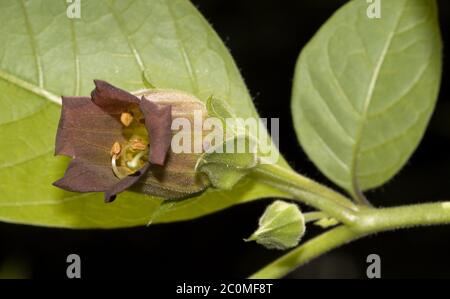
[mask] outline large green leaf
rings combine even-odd
[[[441,71],[441,43],[437,17],[437,8],[434,0],[396,0],[382,1],[381,19],[368,19],[366,12],[369,5],[364,1],[355,0],[346,4],[331,17],[302,51],[296,69],[292,101],[292,110],[297,136],[307,154],[326,176],[357,197],[361,191],[381,185],[394,176],[406,162],[417,146],[424,133],[438,94]]]
[[[0,193],[0,220],[39,225],[78,228],[102,227],[107,228],[131,226],[146,224],[160,204],[160,200],[133,193],[123,193],[113,204],[103,204],[102,194],[78,194],[66,192],[53,187],[51,183],[63,175],[69,159],[53,156],[54,139],[60,111],[60,95],[88,95],[93,88],[92,79],[101,79],[131,91],[153,86],[187,91],[206,101],[211,95],[227,102],[240,117],[257,116],[250,97],[232,58],[220,39],[194,7],[187,0],[153,0],[81,1],[81,19],[71,19],[66,16],[67,5],[65,0],[1,0],[0,5]],[[242,202],[262,197],[282,195],[278,191],[259,183],[251,176],[238,183],[234,190],[226,192],[212,190],[158,217],[158,221],[173,221],[194,218]]]

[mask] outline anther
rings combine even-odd
[[[133,139],[135,140],[130,140],[131,143],[131,147],[133,150],[142,151],[146,149],[147,149],[147,144],[143,143],[142,140],[138,139]]]
[[[116,141],[113,145],[111,149],[110,154],[112,156],[120,154],[121,150],[121,146],[119,142]]]
[[[126,127],[127,127],[131,124],[133,120],[133,116],[132,114],[127,112],[123,112],[122,114],[121,112],[120,120],[122,124]]]

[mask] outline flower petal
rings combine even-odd
[[[150,152],[149,159],[150,163],[163,166],[170,147],[172,135],[171,126],[172,119],[171,112],[172,108],[171,105],[158,105],[148,100],[143,96],[140,102],[140,107],[145,119],[145,125],[149,134],[150,146]]]
[[[204,117],[207,113],[203,103],[185,93],[166,91],[153,91],[149,93],[151,101],[143,96],[141,101],[135,96],[108,83],[100,80],[95,80],[96,89],[91,93],[92,98],[80,97],[64,97],[61,118],[56,141],[56,154],[68,155],[73,158],[63,178],[53,184],[69,191],[88,192],[105,192],[105,202],[110,202],[114,200],[117,194],[129,188],[152,195],[168,198],[180,198],[204,191],[209,184],[208,180],[201,174],[196,173],[195,166],[200,154],[194,153],[171,154],[169,150],[174,132],[171,129],[172,113],[185,115],[192,123],[192,111],[196,109],[201,110]],[[149,139],[150,147],[148,162],[136,172],[122,179],[117,178],[112,171],[110,153],[112,145],[116,142],[123,144],[129,142],[124,135],[122,117],[124,112],[138,113],[140,122],[143,115]]]
[[[151,164],[147,162],[143,167],[131,175],[128,176],[118,182],[106,190],[105,191],[104,199],[106,203],[112,202],[115,198],[117,194],[129,188],[137,182],[148,170]]]
[[[119,106],[127,106],[130,104],[134,104],[139,105],[140,99],[128,92],[118,88],[104,81],[100,80],[93,80],[96,87],[91,93],[92,101],[97,105],[104,108],[109,108],[113,107],[122,108],[122,112],[124,108]]]
[[[92,102],[91,99],[84,97],[63,97],[62,105],[62,111],[56,138],[55,154],[66,155],[75,158],[84,158],[94,162],[99,158],[102,163],[110,165],[109,152],[112,145],[115,141],[121,142],[125,140],[122,133],[122,125],[118,119],[121,113],[109,113]]]
[[[102,192],[108,190],[113,185],[117,184],[120,180],[113,175],[111,175],[111,167],[107,168],[102,165],[95,165],[79,159],[75,159],[70,162],[63,178],[53,183],[53,185],[68,191],[77,192]]]
[[[57,131],[55,149],[55,155],[65,155],[70,157],[74,156],[73,144],[70,137],[72,133],[69,129],[65,129],[71,127],[73,122],[76,120],[76,116],[79,112],[87,110],[89,111],[89,106],[94,105],[89,97],[62,97],[62,109],[58,127]]]
[[[122,132],[123,126],[120,120],[120,115],[125,111],[129,111],[133,109],[138,109],[140,100],[136,97],[103,81],[95,80],[96,87],[92,94],[92,99],[87,97],[63,97],[63,105],[56,138],[55,154],[65,155],[73,158],[63,178],[53,184],[58,187],[69,191],[82,192],[105,192],[105,201],[109,202],[113,200],[116,194],[126,189],[136,182],[148,169],[148,163],[134,174],[121,180],[116,177],[111,168],[111,158],[110,154],[111,146],[116,142],[123,143],[127,142]]]
[[[149,170],[131,189],[135,191],[169,199],[180,199],[204,192],[209,185],[209,180],[205,177],[203,173],[197,173],[195,166],[202,153],[193,152],[185,153],[175,153],[169,149],[164,158],[164,167],[153,163],[151,164]],[[186,118],[191,125],[192,134],[194,134],[195,125],[194,118],[195,111],[200,112],[202,119],[207,117],[207,111],[205,105],[195,97],[180,91],[162,90],[148,90],[137,95],[146,97],[141,99],[141,109],[145,114],[146,119],[150,117],[161,115],[157,112],[151,113],[151,109],[146,109],[147,101],[161,107],[170,106],[172,117],[179,117]],[[171,143],[173,135],[179,133],[180,128],[171,129],[171,134],[166,133],[167,143],[167,147]],[[165,122],[157,119],[151,121],[147,127],[149,132],[154,123],[161,124]],[[155,145],[151,132],[150,136],[151,150]],[[165,129],[169,130],[169,124]]]

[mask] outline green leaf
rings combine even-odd
[[[101,194],[75,194],[55,188],[51,184],[63,175],[69,159],[53,156],[54,139],[60,112],[60,95],[89,95],[93,87],[92,79],[102,79],[131,92],[150,86],[187,91],[205,102],[212,95],[226,102],[241,117],[258,117],[253,104],[233,59],[217,35],[192,4],[185,0],[159,0],[81,1],[81,19],[70,19],[66,16],[67,2],[62,0],[1,0],[0,5],[0,112],[1,145],[0,150],[0,220],[38,225],[77,228],[108,228],[134,226],[148,223],[160,204],[160,200],[143,195],[128,192],[121,194],[113,204],[103,204]],[[157,219],[162,222],[175,221],[197,217],[240,203],[263,197],[282,196],[279,191],[257,182],[257,177],[248,177],[239,182],[232,191],[211,190],[179,207],[172,209]]]
[[[305,219],[298,206],[295,204],[277,200],[267,207],[265,211],[259,220],[259,227],[246,241],[255,241],[260,244],[269,249],[274,249],[285,250],[297,246],[300,240],[304,234],[306,229],[305,224]]]
[[[381,19],[371,19],[365,14],[369,5],[364,1],[350,1],[332,16],[302,51],[296,68],[292,100],[292,112],[297,135],[302,146],[310,158],[326,176],[357,198],[363,190],[380,186],[394,176],[408,160],[422,138],[436,102],[441,77],[441,42],[435,1],[425,0],[382,1]]]

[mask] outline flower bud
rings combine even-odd
[[[289,203],[279,200],[277,200],[267,207],[265,211],[259,220],[259,227],[246,241],[255,241],[260,244],[269,249],[274,249],[285,250],[297,246],[306,229],[304,217],[299,208],[296,204]]]

